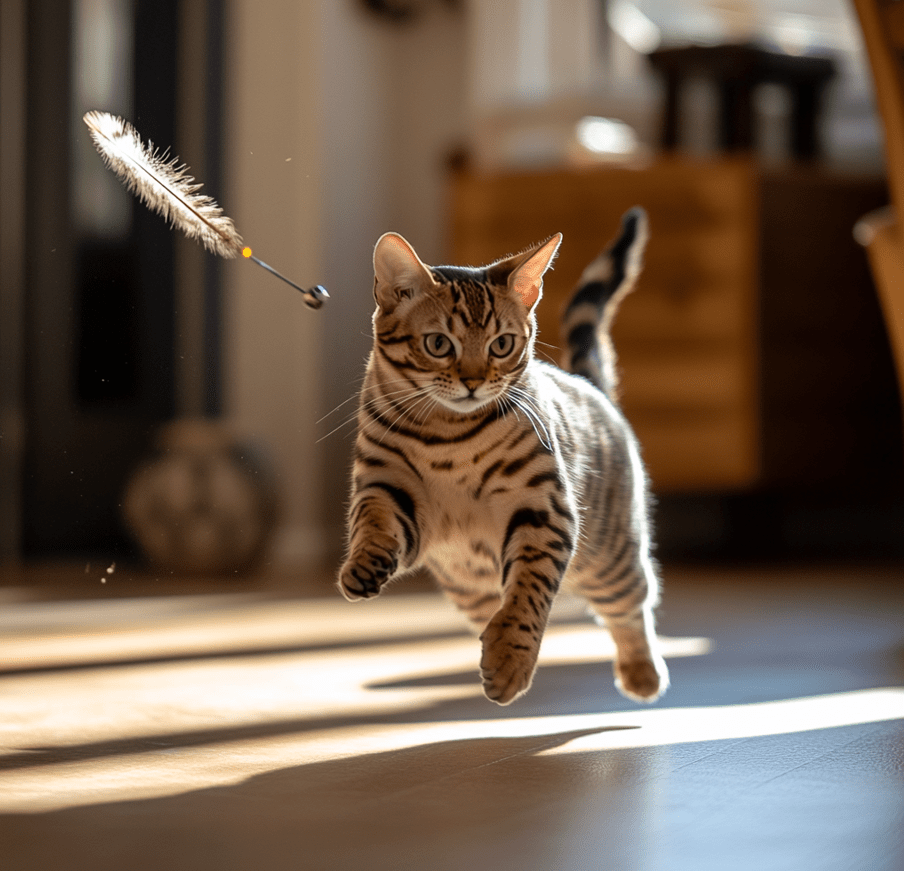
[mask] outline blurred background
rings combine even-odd
[[[95,559],[225,574],[255,566],[286,570],[331,564],[341,549],[355,395],[369,348],[373,244],[385,230],[403,233],[427,263],[487,262],[562,230],[565,245],[541,306],[541,340],[556,346],[556,309],[585,264],[617,230],[619,215],[636,202],[649,210],[652,229],[646,274],[617,323],[625,408],[641,439],[656,498],[661,559],[882,559],[904,555],[901,411],[890,350],[866,260],[851,231],[861,215],[887,203],[880,129],[856,20],[844,0],[228,0],[2,0],[0,29],[2,220],[0,291],[0,557],[7,565]],[[81,118],[91,108],[122,115],[152,142],[181,156],[260,256],[299,284],[325,284],[332,297],[322,311],[310,311],[294,291],[246,262],[222,262],[183,238],[126,192],[95,153]]]

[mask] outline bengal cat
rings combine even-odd
[[[552,601],[560,589],[583,596],[611,633],[618,651],[614,666],[616,686],[628,698],[650,703],[668,686],[668,670],[657,648],[653,612],[658,599],[658,578],[650,553],[646,478],[634,435],[616,403],[615,359],[608,331],[616,307],[637,280],[647,236],[646,214],[638,207],[624,215],[620,237],[587,268],[563,315],[564,371],[535,357],[535,309],[542,295],[542,281],[560,246],[560,233],[526,251],[481,268],[427,267],[404,238],[388,232],[375,245],[374,340],[360,400],[348,526],[348,552],[337,585],[349,601],[376,596],[387,582],[421,566],[430,570],[445,593],[481,633],[483,690],[490,700],[506,705],[530,688]]]

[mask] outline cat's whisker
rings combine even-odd
[[[390,406],[394,403],[401,403],[412,397],[416,397],[420,392],[420,390],[413,390],[409,387],[392,391],[383,391],[376,395],[365,399],[362,401],[372,404],[381,404],[385,406]]]
[[[558,359],[561,355],[561,350],[558,346],[544,342],[535,337],[534,342],[535,346],[542,346],[542,348],[537,349],[538,353],[554,365],[558,365]],[[555,353],[555,356],[554,356],[543,349],[549,349]]]
[[[381,390],[377,392],[371,389],[370,394],[362,393],[362,404],[366,404],[372,406],[380,405],[384,408],[392,406],[394,402],[400,402],[400,397],[403,399],[409,396],[414,397],[419,395],[423,388],[413,388],[410,383],[404,380],[394,382],[387,382],[387,384],[398,383],[403,383],[407,386],[393,390]]]
[[[526,413],[530,413],[542,423],[545,417],[545,413],[540,407],[536,399],[529,394],[522,391],[513,393],[513,399],[517,400],[518,404]]]
[[[386,437],[400,421],[410,418],[416,425],[418,421],[411,415],[416,407],[431,397],[429,387],[420,387],[415,390],[401,391],[409,394],[401,404],[388,401],[382,410],[384,416],[389,409],[397,413],[377,443],[382,445]]]
[[[507,410],[512,412],[516,419],[516,420],[521,421],[521,416],[519,415],[517,406],[513,403],[511,398],[505,393],[502,398],[504,403]]]
[[[506,411],[512,413],[517,421],[521,422],[521,417],[518,406],[513,402],[511,397],[506,392],[502,397]]]
[[[428,389],[424,388],[423,392],[410,402],[404,410],[403,416],[419,426],[422,422],[425,410],[429,413],[431,406],[432,395]]]
[[[552,450],[551,440],[548,432],[544,424],[534,412],[517,400],[515,400],[515,404],[519,406],[524,413],[531,424],[538,438],[543,446],[548,450]]]
[[[353,400],[360,399],[362,405],[379,410],[381,405],[384,410],[390,406],[389,397],[410,392],[410,388],[390,392],[376,397],[363,398],[356,394],[347,399],[326,415],[316,422],[321,423],[341,408]],[[357,421],[360,410],[356,408],[348,417],[324,435],[316,440],[318,444],[331,436],[346,426]],[[402,378],[395,383],[407,383]]]
[[[379,400],[373,400],[367,403],[366,408],[373,414],[390,421],[390,426],[394,426],[407,415],[407,410],[405,406],[400,407],[398,403],[394,403],[391,399],[381,397]]]
[[[318,444],[333,435],[340,430],[357,420],[357,413],[344,421],[324,435],[317,439],[315,443]],[[353,433],[353,430],[349,431]]]
[[[320,424],[341,408],[351,402],[359,398],[360,392],[356,391],[350,396],[341,402],[315,422],[318,426]],[[365,379],[367,375],[362,375],[354,378],[347,382],[347,386],[360,385]]]
[[[543,419],[541,412],[535,405],[536,401],[531,395],[520,387],[512,386],[510,390],[510,397],[512,402],[524,412],[530,422],[542,444],[549,450],[551,450],[552,439]]]
[[[316,425],[323,423],[328,418],[334,414],[340,409],[347,405],[348,403],[358,399],[358,395],[355,394],[340,403],[334,408],[318,420],[316,421]]]
[[[436,399],[429,397],[417,414],[413,419],[414,423],[419,426],[423,426],[426,421],[430,418],[436,406]]]
[[[439,403],[438,399],[431,390],[426,390],[424,395],[418,404],[422,404],[422,407],[414,419],[415,424],[422,425],[431,416],[434,410]],[[411,406],[413,411],[415,406]]]

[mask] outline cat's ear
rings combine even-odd
[[[562,233],[557,233],[541,244],[527,251],[499,263],[490,268],[491,276],[494,272],[499,279],[505,276],[505,282],[513,293],[517,294],[527,308],[533,308],[542,296],[542,280],[545,273],[550,267],[557,253],[562,240]]]
[[[420,259],[410,244],[401,236],[395,233],[385,233],[376,244],[373,257],[375,277],[374,295],[377,303],[384,312],[390,312],[404,299],[411,297],[435,284],[428,268]]]

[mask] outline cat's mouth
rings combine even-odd
[[[491,401],[491,397],[479,397],[475,395],[468,395],[454,398],[444,403],[450,408],[456,411],[467,413],[478,409],[486,405]]]

